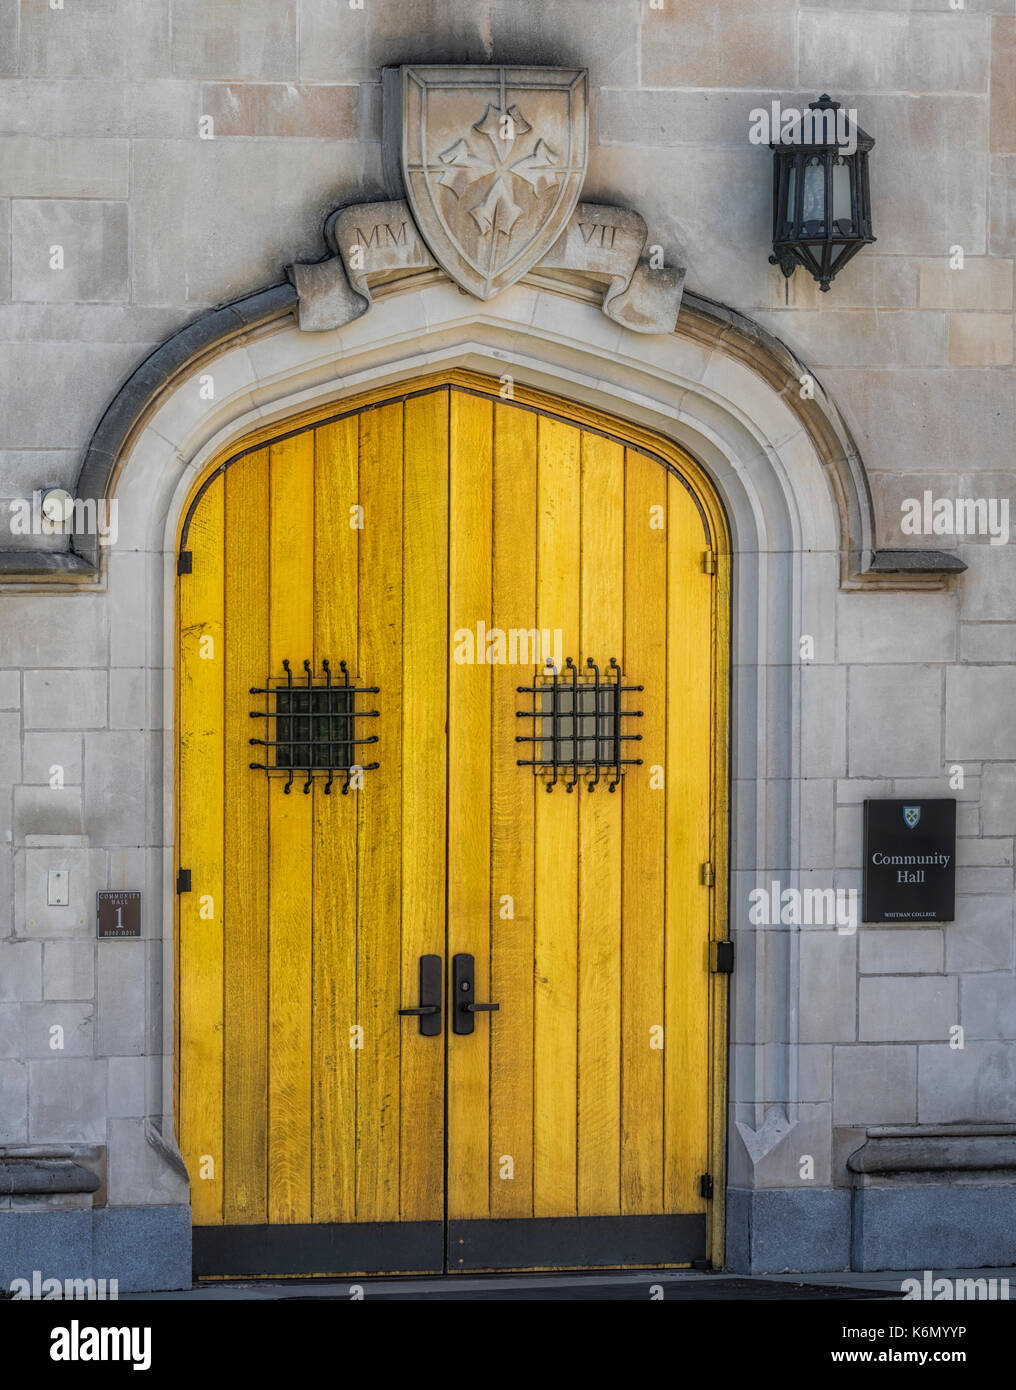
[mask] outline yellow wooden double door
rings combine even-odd
[[[191,1179],[197,1273],[236,1275],[684,1264],[716,1252],[718,1222],[707,1231],[710,1185],[721,1183],[725,978],[711,970],[710,945],[723,935],[727,561],[721,513],[690,461],[644,432],[534,392],[503,399],[497,383],[458,372],[256,439],[207,475],[184,518],[179,569],[178,1137]],[[642,736],[619,746],[635,762],[599,773],[519,765],[548,757],[550,720],[518,712],[550,709],[542,663],[567,658],[588,682],[590,662],[642,690],[613,697],[627,713],[608,727]],[[293,755],[297,724],[267,717],[287,663],[295,682],[348,679],[369,692],[349,697],[363,717],[330,726],[377,742]],[[456,1032],[452,959],[473,957],[476,1001],[499,1005]],[[441,1010],[421,1032],[419,966],[422,956],[440,957]],[[339,772],[285,770],[314,761],[339,763]]]

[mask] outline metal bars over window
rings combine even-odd
[[[282,663],[285,676],[269,678],[265,687],[251,687],[250,694],[266,696],[266,709],[251,711],[251,719],[266,719],[265,738],[250,738],[250,744],[266,748],[265,762],[250,762],[250,768],[288,775],[284,790],[288,795],[297,774],[305,774],[304,793],[309,792],[315,776],[328,776],[323,790],[330,795],[336,772],[344,773],[342,792],[347,794],[355,772],[378,769],[379,762],[360,763],[357,749],[378,742],[378,734],[358,735],[357,720],[379,718],[379,711],[357,708],[358,697],[379,693],[379,687],[360,687],[351,683],[346,661],[339,661],[340,678],[335,681],[328,659],[322,659],[320,675],[314,673],[310,660],[303,660],[304,675],[295,680],[288,658]]]
[[[516,760],[519,766],[531,766],[537,776],[546,775],[546,791],[551,792],[561,776],[567,791],[571,793],[581,777],[588,777],[587,790],[591,791],[606,777],[609,792],[614,792],[626,767],[641,764],[642,759],[623,756],[626,744],[641,740],[641,734],[624,732],[622,720],[643,717],[643,711],[623,709],[623,695],[644,690],[642,685],[625,684],[618,661],[611,657],[606,680],[591,657],[586,662],[588,674],[581,674],[569,656],[562,676],[554,668],[529,686],[517,686],[518,693],[532,695],[531,709],[517,711],[517,718],[533,720],[530,733],[516,736],[516,742],[530,745],[534,757]]]

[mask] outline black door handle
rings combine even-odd
[[[473,999],[475,966],[474,957],[470,954],[458,954],[453,957],[452,1029],[455,1034],[471,1034],[474,1030],[474,1015],[479,1012],[494,1012],[499,1010],[499,1003],[475,1003]]]
[[[437,1036],[441,1034],[442,963],[440,955],[422,955],[420,959],[419,972],[419,990],[420,1006],[402,1008],[397,1011],[402,1016],[419,1016],[419,1033],[424,1036]]]

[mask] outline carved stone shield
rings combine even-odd
[[[587,75],[584,70],[514,67],[405,66],[398,71],[402,182],[418,228],[436,260],[461,287],[485,301],[514,283],[538,262],[563,231],[577,203],[586,168],[588,139]]]

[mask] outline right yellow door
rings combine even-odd
[[[714,837],[718,761],[726,765],[715,690],[726,669],[719,653],[717,539],[688,485],[660,460],[602,430],[515,403],[452,391],[449,422],[448,959],[472,956],[476,983],[465,999],[498,1004],[497,1011],[475,1014],[472,1033],[448,1032],[448,1270],[680,1263],[705,1256],[713,1108],[711,1064],[716,988],[710,973],[710,936],[716,934]],[[510,662],[524,632],[538,634],[559,671],[557,695],[548,674]],[[587,761],[618,752],[608,741],[621,730],[622,776]],[[606,686],[620,676],[623,693],[593,691],[596,676]],[[568,717],[572,704],[587,714],[577,733]],[[449,973],[449,1010],[459,1008],[454,971]]]

